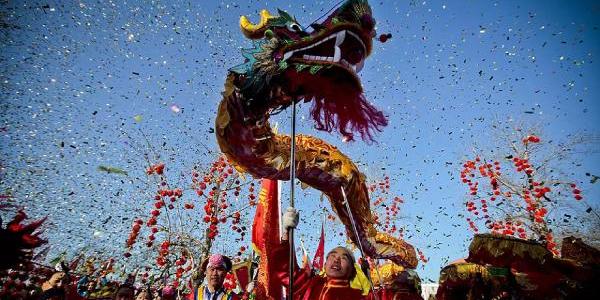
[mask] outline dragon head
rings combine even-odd
[[[310,32],[299,24],[296,19],[284,11],[278,10],[278,16],[271,15],[266,9],[261,11],[259,24],[252,24],[245,15],[240,18],[241,29],[246,37],[256,41],[254,48],[241,50],[247,62],[230,70],[242,78],[242,93],[253,102],[248,105],[258,105],[273,110],[282,109],[297,101],[312,101],[311,114],[316,123],[317,129],[331,132],[335,128],[348,140],[353,140],[353,132],[358,132],[364,140],[372,141],[372,129],[379,130],[388,123],[384,115],[366,100],[358,74],[363,67],[365,60],[372,50],[372,40],[375,35],[375,21],[367,0],[348,0],[334,11],[320,23],[312,23]]]
[[[14,218],[7,224],[6,228],[2,228],[2,218],[0,218],[0,243],[3,245],[0,250],[0,256],[2,256],[0,263],[0,270],[4,270],[17,267],[21,264],[25,264],[31,261],[33,255],[33,251],[47,242],[40,237],[40,228],[47,218],[40,219],[27,224],[22,223],[28,216],[22,211],[18,211]]]

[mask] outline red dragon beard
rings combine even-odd
[[[379,131],[389,123],[386,116],[365,98],[357,77],[330,69],[321,71],[320,77],[304,72],[297,73],[294,69],[293,74],[288,73],[288,84],[292,91],[301,94],[305,102],[313,101],[310,113],[315,123],[315,129],[330,132],[336,129],[342,135],[346,141],[353,141],[355,132],[360,134],[362,140],[368,143],[374,142],[374,133]]]

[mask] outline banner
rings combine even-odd
[[[262,179],[261,190],[258,199],[257,207],[252,229],[252,246],[255,252],[260,256],[259,271],[256,285],[255,287],[256,299],[280,300],[283,296],[281,286],[274,277],[275,272],[270,269],[275,265],[269,262],[269,255],[280,242],[280,230],[278,188],[278,183],[276,180]]]
[[[312,267],[315,269],[320,270],[323,268],[324,260],[324,247],[325,237],[323,225],[322,223],[321,234],[319,244],[314,257],[312,261]]]

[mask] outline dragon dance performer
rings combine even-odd
[[[337,300],[339,299],[350,300],[372,299],[362,295],[362,291],[351,287],[350,283],[356,274],[355,261],[353,254],[350,250],[344,247],[336,247],[327,254],[325,264],[325,278],[316,274],[309,268],[294,268],[294,300],[298,299],[305,300]],[[288,262],[289,260],[289,246],[287,233],[290,228],[296,228],[298,221],[298,214],[296,210],[289,207],[283,216],[283,225],[286,230],[282,237],[282,242],[278,248],[273,252],[271,261],[276,267],[276,276],[287,289],[289,286]]]

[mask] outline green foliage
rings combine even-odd
[[[288,64],[287,61],[280,61],[279,64],[279,68],[282,70],[284,70],[288,68]]]
[[[309,67],[309,65],[303,64],[296,64],[295,67],[297,72],[300,72]]]
[[[309,71],[310,73],[310,74],[314,75],[320,71],[323,67],[323,66],[318,65],[315,65],[311,66]]]

